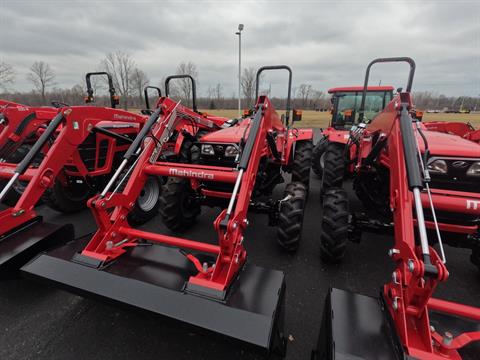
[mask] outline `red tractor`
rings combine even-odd
[[[47,204],[56,210],[64,212],[74,212],[86,207],[86,200],[93,195],[98,187],[103,175],[107,174],[111,165],[107,163],[107,157],[112,159],[126,149],[129,143],[138,133],[138,124],[117,126],[113,123],[102,125],[102,129],[111,129],[124,138],[113,141],[111,136],[105,136],[93,133],[79,146],[78,152],[65,169],[63,176],[69,180],[57,181],[53,187],[48,190],[43,198]],[[0,163],[17,164],[23,159],[61,108],[68,105],[53,100],[52,107],[31,107],[14,103],[9,103],[1,110],[2,126],[0,133]],[[120,99],[116,96],[111,76],[107,72],[86,73],[87,95],[84,100],[88,103],[94,102],[93,90],[90,79],[95,76],[105,76],[108,80],[111,108],[115,108]],[[4,203],[14,206],[25,189],[27,183],[23,181],[16,181],[9,192],[2,199]],[[41,150],[32,162],[32,166],[38,166],[42,158],[48,150],[48,143],[46,148]],[[0,182],[3,188],[8,180],[4,178]],[[57,134],[61,130],[62,124],[57,130]]]
[[[392,201],[389,184],[391,166],[388,143],[392,127],[392,120],[385,120],[385,110],[373,116],[368,111],[368,93],[366,89],[359,108],[358,124],[350,130],[346,138],[337,139],[330,136],[324,157],[325,163],[322,186],[324,214],[323,220],[324,226],[321,235],[321,258],[328,262],[339,262],[344,256],[348,232],[351,240],[359,240],[360,229],[376,229],[383,232],[391,228],[392,214]],[[421,192],[422,204],[428,209],[432,202],[437,210],[435,214],[426,209],[426,226],[432,234],[442,231],[444,241],[451,246],[468,248],[472,250],[471,261],[480,268],[480,145],[455,135],[431,131],[419,120],[420,115],[411,107],[411,115],[415,120],[414,124],[417,129],[417,142],[428,170],[427,185],[431,190]],[[347,193],[339,190],[346,176],[353,177],[353,189],[366,210],[366,214],[350,214],[346,203]],[[331,204],[343,204],[337,207]]]
[[[331,113],[332,115],[328,129],[322,130],[321,136],[314,148],[313,152],[312,169],[316,175],[323,178],[323,172],[325,160],[325,151],[327,147],[330,136],[334,143],[346,144],[349,138],[350,130],[358,125],[359,111],[363,89],[364,88],[356,86],[357,87],[340,87],[329,89],[327,93],[332,94],[331,102],[332,104]],[[391,86],[369,86],[367,90],[366,105],[368,109],[368,116],[371,117],[380,112],[393,97],[394,88]],[[330,181],[330,177],[328,174],[325,181]]]
[[[290,251],[298,246],[307,189],[304,184],[310,165],[312,130],[297,130],[290,127],[290,100],[283,123],[267,96],[259,96],[252,114],[242,119],[234,119],[223,124],[222,128],[204,135],[195,129],[217,128],[215,122],[166,97],[160,99],[156,108],[124,156],[121,164],[103,191],[88,202],[98,225],[96,233],[41,255],[21,268],[26,275],[49,281],[78,293],[85,294],[141,309],[240,340],[269,353],[284,354],[286,343],[282,327],[285,287],[285,278],[283,272],[261,268],[247,262],[246,244],[252,244],[253,239],[246,238],[245,230],[250,225],[247,218],[249,209],[265,211],[279,224],[290,222],[291,228],[283,228],[288,234],[278,236],[280,243]],[[162,196],[162,213],[165,224],[174,230],[192,225],[203,203],[215,204],[224,207],[212,223],[219,241],[205,243],[166,234],[153,233],[135,228],[126,220],[150,175],[168,177]],[[287,186],[284,198],[260,203],[256,196],[270,193],[273,186],[279,182],[281,168],[294,174],[293,182]],[[286,65],[260,68],[257,78],[264,69],[285,69],[289,71],[289,95],[291,87],[291,71]],[[74,110],[67,114],[63,113],[68,124],[75,119]],[[168,143],[174,143],[175,158],[168,155]]]
[[[286,69],[289,73],[289,82],[286,115],[281,119],[273,115],[265,125],[266,130],[264,150],[260,158],[254,186],[249,206],[249,210],[269,214],[269,224],[277,226],[278,232],[277,240],[281,247],[289,251],[294,251],[299,247],[303,218],[303,212],[306,193],[305,188],[308,192],[312,147],[312,129],[290,129],[290,104],[291,70],[284,66],[262,67],[257,74],[257,82],[263,70]],[[199,176],[197,180],[186,180],[179,177],[173,177],[168,180],[161,195],[161,212],[165,225],[172,230],[182,230],[193,224],[195,217],[200,213],[202,205],[223,207],[228,204],[233,188],[231,184]],[[233,168],[237,166],[242,149],[246,141],[251,124],[251,117],[240,119],[233,119],[227,122],[222,130],[206,133],[199,132],[195,138],[189,139],[188,146],[182,154],[183,158],[182,162],[192,163],[207,166],[219,166]],[[281,172],[291,173],[292,182],[287,185],[283,199],[278,202],[270,199],[274,188],[285,180]],[[300,119],[299,112],[293,110],[294,122]],[[273,106],[268,102],[267,107]]]
[[[429,148],[430,138],[421,133],[425,131],[410,114],[413,106],[410,92],[415,68],[415,62],[409,58],[374,59],[368,66],[364,90],[364,99],[366,94],[370,69],[373,64],[396,61],[406,61],[410,66],[410,74],[406,92],[399,92],[382,112],[373,119],[370,124],[379,121],[388,128],[384,146],[378,151],[389,158],[389,176],[387,184],[394,227],[394,245],[388,254],[395,263],[395,268],[388,282],[384,286],[378,299],[338,289],[331,289],[327,297],[317,351],[313,355],[313,359],[460,359],[465,356],[478,359],[480,336],[480,308],[434,298],[433,295],[438,285],[446,282],[449,276],[444,255],[438,254],[435,248],[430,244],[424,210],[435,213],[432,203],[425,204],[424,197],[428,196],[429,163],[424,159],[425,149]],[[334,206],[344,209],[344,190],[338,188],[328,190],[324,202],[324,210]],[[336,218],[343,226],[347,226],[347,219]],[[423,147],[419,147],[418,137],[422,139]],[[374,149],[377,142],[371,141],[371,145]],[[441,236],[437,240],[441,245]]]

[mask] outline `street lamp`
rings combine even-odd
[[[239,58],[238,77],[238,114],[240,118],[241,116],[241,33],[244,28],[244,24],[239,24],[238,26],[238,30],[235,34],[239,36]]]

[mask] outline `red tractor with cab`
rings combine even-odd
[[[377,297],[371,297],[346,290],[331,288],[326,298],[323,320],[317,349],[312,354],[313,360],[346,359],[427,359],[432,360],[477,358],[480,351],[480,308],[435,298],[434,293],[439,285],[445,285],[449,277],[441,240],[444,230],[440,227],[434,236],[430,236],[426,219],[431,214],[435,214],[435,197],[428,185],[430,178],[430,163],[426,150],[438,139],[425,135],[425,130],[412,115],[413,105],[411,93],[415,64],[411,57],[375,59],[367,67],[362,104],[365,100],[370,69],[375,63],[396,62],[407,62],[410,66],[410,74],[406,91],[399,92],[359,135],[358,144],[361,148],[369,143],[369,151],[361,152],[355,164],[363,169],[371,165],[377,157],[388,157],[390,175],[385,185],[389,190],[389,203],[394,231],[394,243],[388,254],[396,264],[393,271]],[[348,216],[339,215],[347,210],[348,200],[343,188],[331,188],[325,192],[323,228],[330,226],[340,231],[348,226]],[[373,137],[377,134],[368,128],[376,122],[385,127],[379,131],[377,142]],[[338,217],[331,219],[325,212],[331,215],[334,208],[338,209]],[[432,194],[434,201],[425,202]],[[440,252],[434,247],[435,241],[439,246]],[[360,112],[360,122],[364,121]]]
[[[346,144],[349,138],[350,130],[358,124],[359,112],[363,88],[358,86],[352,86],[348,87],[338,87],[329,89],[327,93],[332,94],[331,101],[331,120],[328,128],[321,130],[321,135],[313,150],[312,169],[314,173],[323,179],[323,173],[325,160],[325,153],[330,137],[333,142]],[[394,88],[391,86],[369,86],[367,90],[367,97],[366,102],[368,110],[368,116],[371,117],[380,112],[393,97]],[[326,182],[330,181],[330,174],[327,174]]]
[[[387,117],[388,108],[376,113],[377,107],[372,108],[370,104],[387,105],[379,101],[369,101],[370,88],[366,88],[360,102],[356,124],[348,130],[343,131],[342,136],[330,136],[324,154],[324,166],[322,187],[324,214],[320,245],[322,259],[328,262],[339,262],[344,256],[348,234],[351,240],[359,241],[361,229],[374,229],[383,232],[392,227],[392,202],[390,184],[391,161],[389,154],[389,138],[392,131],[392,119]],[[442,231],[443,241],[452,246],[472,249],[471,261],[480,269],[480,144],[465,139],[459,136],[431,130],[421,122],[421,114],[410,106],[410,114],[415,121],[418,146],[428,170],[427,186],[431,192],[421,191],[422,204],[427,208],[432,202],[437,211],[433,213],[429,210],[425,211],[427,229],[434,234]],[[350,214],[345,199],[346,193],[339,191],[347,177],[353,178],[353,189],[366,211],[362,213]]]

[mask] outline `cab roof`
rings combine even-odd
[[[351,86],[349,87],[340,87],[332,88],[328,90],[328,93],[345,92],[356,92],[363,91],[363,86]],[[368,86],[366,91],[393,91],[395,88],[392,86]]]

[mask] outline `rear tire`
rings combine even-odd
[[[322,135],[322,136],[313,149],[312,156],[312,169],[317,176],[321,178],[322,177],[324,164],[325,151],[327,147],[328,143],[328,139],[327,137]]]
[[[197,217],[201,211],[201,205],[194,197],[194,192],[190,185],[190,181],[182,178],[170,177],[164,186],[160,198],[160,212],[164,225],[171,230],[184,230],[194,225]]]
[[[84,180],[82,184],[76,183],[74,179],[71,179],[71,186],[64,187],[60,181],[56,180],[53,187],[47,191],[45,197],[47,206],[57,211],[64,213],[74,213],[82,210],[86,208],[87,200],[95,194],[95,191],[88,187]]]
[[[11,189],[5,196],[2,201],[5,204],[11,207],[14,207],[23,193],[25,189],[28,184],[28,181],[17,180],[13,185]],[[7,163],[17,164],[20,163],[27,154],[31,148],[31,145],[24,144],[19,146],[16,151],[6,158]],[[0,182],[0,189],[4,188],[8,182],[9,179],[2,179]],[[38,203],[41,203],[40,199]]]
[[[299,247],[302,233],[304,213],[307,194],[307,190],[304,184],[297,182],[292,182],[286,186],[284,193],[284,199],[288,197],[289,198],[281,202],[279,212],[277,235],[277,242],[283,249],[289,252],[295,252]]]
[[[149,176],[141,193],[139,197],[138,197],[132,210],[128,215],[128,220],[129,224],[134,225],[141,225],[147,222],[157,215],[160,205],[160,197],[162,186],[161,178],[154,176]]]
[[[310,174],[310,170],[312,162],[312,156],[313,144],[311,140],[304,140],[302,141],[297,141],[295,145],[295,149],[293,162],[292,169],[292,182],[299,182],[305,185],[307,192],[309,188]]]
[[[323,193],[330,188],[338,187],[337,188],[343,187],[342,186],[345,170],[345,146],[342,144],[334,142],[329,142],[326,148],[324,158],[324,167],[322,177],[322,187],[321,189]]]
[[[343,259],[345,252],[348,238],[349,205],[347,192],[341,188],[331,188],[325,191],[323,201],[323,214],[320,238],[320,256],[323,261],[329,263],[338,263]]]

